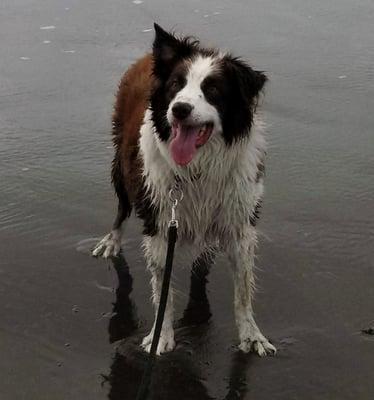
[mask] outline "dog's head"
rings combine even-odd
[[[201,48],[198,41],[188,38],[179,38],[165,31],[155,23],[155,39],[153,45],[154,71],[155,85],[152,92],[151,99],[152,118],[160,140],[168,146],[172,157],[177,165],[187,165],[192,161],[196,153],[203,151],[203,146],[215,135],[221,135],[225,144],[229,146],[242,137],[249,135],[258,96],[267,79],[263,72],[256,71],[239,59],[212,49]]]

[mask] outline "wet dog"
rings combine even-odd
[[[177,208],[179,224],[177,252],[182,252],[193,260],[202,255],[209,256],[218,251],[228,254],[234,280],[235,314],[240,340],[240,349],[245,352],[252,350],[262,356],[277,351],[261,332],[254,319],[252,306],[254,255],[257,238],[255,227],[263,191],[263,178],[265,151],[264,127],[257,111],[258,99],[267,79],[264,73],[253,69],[240,59],[214,49],[203,48],[198,41],[188,38],[179,38],[155,24],[155,37],[152,51],[133,65],[124,75],[118,91],[113,119],[113,136],[115,155],[112,166],[112,179],[118,199],[118,211],[112,231],[101,240],[93,250],[93,256],[111,257],[119,254],[124,223],[133,209],[144,224],[144,249],[147,265],[152,275],[153,303],[158,306],[167,245],[167,230],[170,213],[169,191],[177,184],[185,196]],[[175,346],[173,323],[173,297],[170,293],[157,354],[172,350]],[[153,334],[153,329],[141,345],[149,352]]]

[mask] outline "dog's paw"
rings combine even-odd
[[[239,349],[244,352],[247,353],[251,351],[257,354],[261,357],[268,355],[275,355],[277,350],[276,349],[265,337],[261,336],[260,337],[252,339],[247,339],[242,341],[239,346]]]
[[[163,332],[160,337],[160,338],[156,354],[159,355],[163,353],[169,352],[173,350],[175,347],[174,332]],[[144,338],[142,343],[141,346],[147,353],[150,353],[152,343],[153,335],[153,330],[151,333]]]
[[[121,249],[121,241],[120,236],[117,231],[114,230],[108,234],[96,245],[92,251],[92,256],[97,257],[101,256],[107,258],[118,255]]]

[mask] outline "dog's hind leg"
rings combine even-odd
[[[117,153],[113,161],[112,168],[112,180],[118,199],[118,207],[117,214],[111,232],[106,235],[94,248],[91,254],[96,257],[101,256],[107,258],[118,255],[121,249],[121,241],[124,221],[130,216],[132,208],[131,204],[129,200],[124,181],[120,158]]]
[[[261,332],[256,323],[254,318],[252,304],[252,299],[254,291],[254,276],[253,272],[255,255],[254,253],[256,242],[256,230],[252,227],[248,227],[236,241],[229,246],[228,251],[229,260],[231,261],[234,283],[234,296],[235,314],[236,322],[239,333],[240,344],[239,348],[245,352],[253,351],[262,356],[269,354],[275,354],[276,349]]]
[[[208,251],[203,253],[194,261],[191,272],[189,297],[188,304],[183,314],[181,321],[184,325],[189,325],[206,322],[211,318],[211,312],[206,290],[206,286],[208,281],[207,277],[208,277],[211,267],[214,261],[214,252]]]

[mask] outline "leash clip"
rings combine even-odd
[[[183,198],[183,192],[177,183],[169,192],[169,197],[172,203],[171,210],[171,219],[168,224],[168,227],[173,227],[171,226],[178,228],[178,221],[176,218],[176,209],[178,205],[178,204]]]

